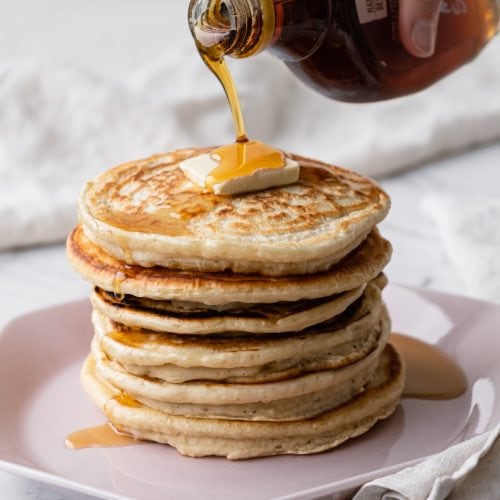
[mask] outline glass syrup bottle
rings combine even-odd
[[[286,63],[295,75],[311,87],[330,98],[352,102],[379,101],[417,92],[450,73],[476,56],[497,31],[499,22],[500,0],[445,0],[442,6],[434,56],[424,59],[415,57],[408,53],[399,39],[398,0],[191,0],[189,8],[189,23],[199,51],[214,72],[214,64],[227,56],[245,58],[265,49]]]

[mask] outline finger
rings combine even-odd
[[[406,49],[413,55],[417,57],[430,57],[434,52],[440,11],[442,0],[399,0],[400,8],[400,14],[399,27],[401,40]]]

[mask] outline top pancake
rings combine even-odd
[[[300,180],[294,184],[236,196],[219,196],[203,191],[184,176],[178,165],[181,160],[209,151],[205,149],[185,149],[118,166],[102,174],[84,188],[79,201],[80,220],[85,236],[117,259],[128,264],[149,267],[156,265],[188,271],[217,272],[228,270],[239,273],[279,276],[320,272],[339,261],[360,244],[373,227],[386,216],[390,203],[389,198],[373,181],[346,170],[302,157],[292,156],[301,166]]]

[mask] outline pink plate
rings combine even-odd
[[[103,423],[104,419],[82,391],[79,384],[79,368],[88,351],[92,333],[89,318],[90,306],[87,300],[71,303],[25,315],[11,323],[0,336],[0,469],[105,498],[137,497],[143,499],[177,498],[190,499],[208,499],[313,498],[326,494],[348,491],[375,477],[401,469],[449,446],[491,429],[499,419],[500,407],[497,392],[500,382],[498,367],[500,306],[446,294],[389,286],[385,295],[393,319],[394,329],[436,344],[460,363],[468,377],[469,389],[462,397],[448,401],[424,401],[407,399],[391,418],[376,425],[370,432],[331,451],[311,456],[285,456],[234,462],[218,458],[195,459],[182,457],[171,447],[152,444],[145,444],[121,448],[68,450],[64,446],[64,438],[73,431]]]

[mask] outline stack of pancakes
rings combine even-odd
[[[233,459],[289,453],[302,454],[326,450],[368,430],[376,421],[391,414],[398,403],[404,385],[402,364],[395,350],[387,342],[391,324],[380,294],[386,280],[382,272],[391,255],[391,247],[374,226],[386,216],[390,203],[386,194],[372,181],[342,169],[293,155],[300,164],[300,179],[295,184],[236,196],[218,196],[203,191],[184,176],[178,162],[206,151],[189,149],[122,165],[105,172],[84,188],[79,203],[80,224],[68,238],[68,255],[74,269],[94,286],[91,297],[95,335],[81,374],[84,388],[117,430],[141,439],[167,443],[189,456],[221,455]]]

